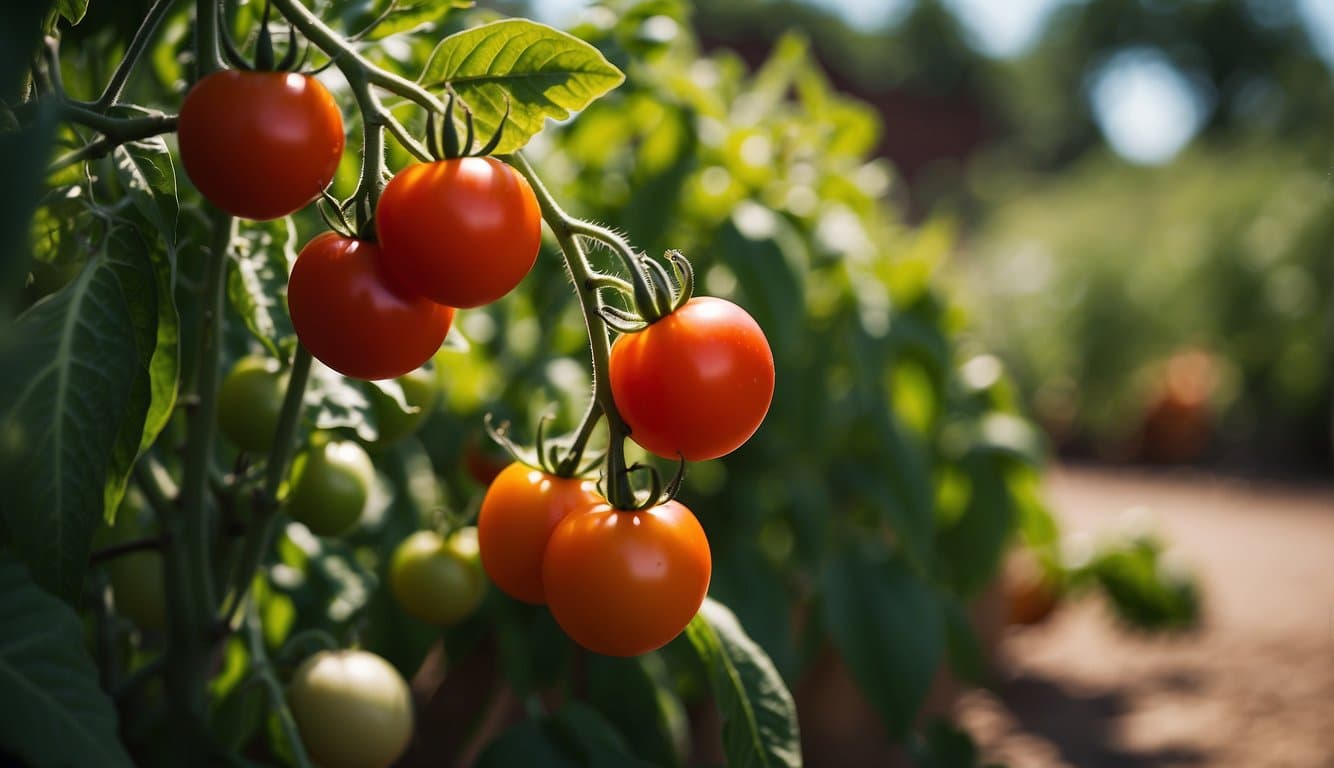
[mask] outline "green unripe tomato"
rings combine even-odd
[[[219,428],[227,439],[242,450],[257,453],[267,452],[272,447],[288,382],[288,376],[281,373],[279,361],[266,357],[254,355],[240,358],[218,387],[217,416]]]
[[[287,699],[303,743],[314,762],[324,768],[384,768],[394,762],[408,746],[413,726],[413,710],[408,686],[397,670],[380,656],[361,650],[321,651],[310,657],[297,669],[287,689]]]
[[[432,531],[418,531],[399,544],[392,557],[390,567],[390,582],[392,593],[404,612],[426,623],[438,626],[447,626],[457,623],[475,611],[485,594],[486,581],[477,552],[475,529],[464,529],[447,540]],[[463,532],[473,530],[471,537]]]
[[[132,621],[142,629],[160,630],[166,625],[166,600],[163,576],[163,559],[161,553],[156,551],[140,551],[117,556],[108,563],[106,567],[112,590],[114,604],[116,612]]]
[[[369,388],[371,393],[370,399],[376,419],[379,435],[372,445],[377,448],[388,446],[416,432],[435,408],[440,395],[435,373],[424,368],[419,368],[396,379],[402,389],[405,402],[413,412],[404,412],[394,400],[373,386]]]
[[[163,574],[163,558],[158,550],[142,550],[118,555],[107,561],[105,567],[112,592],[115,611],[143,629],[157,630],[166,626],[166,601]],[[143,497],[134,487],[127,490],[118,509],[114,526],[100,529],[93,540],[97,548],[112,546],[153,534],[156,528],[152,513]]]
[[[286,500],[287,513],[294,519],[304,524],[315,534],[321,536],[338,536],[351,529],[360,519],[366,507],[375,473],[371,459],[360,445],[353,441],[316,439],[293,463],[290,491]]]

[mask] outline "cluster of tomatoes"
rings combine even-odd
[[[704,530],[690,510],[675,500],[652,499],[637,509],[617,508],[589,482],[516,463],[503,470],[491,483],[480,510],[475,538],[419,532],[402,543],[392,559],[390,584],[407,613],[440,626],[454,623],[475,609],[484,590],[481,567],[498,587],[520,601],[548,605],[558,623],[576,642],[593,651],[616,656],[638,655],[660,647],[678,635],[699,609],[709,586],[712,559]],[[289,277],[288,302],[295,333],[313,356],[343,375],[364,379],[407,378],[438,350],[458,308],[478,307],[506,295],[532,269],[540,244],[540,210],[531,186],[515,169],[490,157],[459,157],[412,165],[391,178],[374,208],[374,239],[329,232],[318,235],[302,249]],[[774,359],[761,328],[743,309],[721,298],[691,298],[683,288],[666,311],[646,313],[647,327],[619,335],[611,348],[607,374],[613,402],[633,441],[651,453],[675,461],[703,461],[730,453],[752,436],[767,412],[774,390]],[[318,197],[334,176],[345,142],[336,101],[316,79],[295,73],[223,71],[203,77],[184,99],[178,129],[184,169],[203,195],[222,210],[254,220],[289,215]],[[319,535],[340,535],[359,520],[374,471],[367,453],[355,442],[318,438],[296,461],[286,502],[289,513]],[[284,381],[274,361],[244,359],[222,384],[220,411],[250,410],[249,426],[222,427],[243,450],[267,451],[276,427]],[[346,493],[325,492],[340,482],[353,490]]]
[[[321,362],[346,376],[371,380],[397,377],[423,365],[443,343],[456,309],[480,306],[506,295],[530,271],[540,247],[540,212],[533,191],[524,178],[508,165],[489,157],[460,157],[413,165],[395,176],[381,193],[374,211],[374,240],[327,231],[311,240],[301,251],[288,281],[288,303],[293,325],[303,345]],[[205,76],[186,95],[177,125],[182,161],[189,178],[211,203],[234,215],[261,221],[289,215],[317,199],[335,175],[344,147],[343,122],[335,99],[316,78],[297,73],[226,70]]]

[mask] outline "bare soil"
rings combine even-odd
[[[1122,627],[1096,599],[1063,605],[1043,625],[1008,629],[1001,644],[996,687],[966,692],[958,701],[954,714],[979,744],[985,759],[1012,766],[1244,766],[1248,768],[1334,768],[1334,487],[1291,487],[1183,473],[1059,468],[1048,475],[1048,496],[1067,534],[1115,530],[1129,508],[1148,507],[1179,558],[1201,579],[1205,601],[1203,623],[1193,634],[1150,638]]]

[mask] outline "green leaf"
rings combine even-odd
[[[351,429],[364,441],[374,441],[378,436],[373,417],[372,405],[365,391],[355,382],[344,377],[316,360],[312,366],[304,398],[306,414],[316,429],[327,430],[346,428]]]
[[[825,622],[833,643],[852,672],[859,687],[880,714],[892,739],[902,739],[909,729],[931,686],[946,638],[941,606],[928,586],[916,578],[901,561],[887,557],[884,552],[865,552],[859,547],[838,553],[827,561],[821,580],[821,599]]]
[[[156,339],[156,331],[148,323],[157,320],[151,267],[143,251],[108,238],[102,254],[91,262],[71,284],[30,308],[0,342],[0,409],[0,483],[6,490],[0,505],[0,518],[40,584],[71,601],[79,596],[93,535],[104,517],[109,485],[123,484],[128,458],[139,449],[150,398],[145,396],[143,339]]]
[[[935,719],[926,728],[923,733],[914,738],[909,746],[909,752],[917,768],[977,768],[979,756],[977,749],[968,733],[941,719]]]
[[[116,710],[99,686],[97,670],[84,645],[82,624],[74,611],[37,587],[21,564],[8,553],[0,552],[0,637],[0,700],[0,753],[9,753],[33,765],[130,766],[131,761],[118,740]]]
[[[267,223],[247,224],[233,243],[234,259],[230,262],[227,279],[227,296],[232,307],[241,317],[247,329],[276,359],[288,358],[280,351],[281,341],[294,335],[285,300],[288,277],[297,255],[296,246],[297,234],[291,217]]]
[[[476,763],[477,768],[510,768],[514,766],[529,768],[647,768],[651,765],[631,756],[619,734],[593,710],[577,702],[568,702],[554,716],[527,720],[507,730],[484,751]]]
[[[78,24],[83,18],[86,13],[88,6],[88,0],[56,0],[56,11],[72,25]]]
[[[470,0],[392,0],[386,3],[376,3],[372,10],[377,18],[383,18],[363,39],[374,41],[383,39],[389,36],[426,27],[434,27],[447,18],[451,11],[473,7],[474,3]]]
[[[564,120],[620,84],[625,76],[591,45],[551,27],[519,18],[491,23],[445,37],[431,54],[419,80],[427,88],[434,91],[450,85],[472,111],[480,142],[484,142],[500,128],[508,104],[509,116],[504,121],[504,135],[494,153],[501,154],[516,152],[544,127],[546,119]]]
[[[104,497],[104,517],[111,520],[123,496],[130,472],[140,453],[151,445],[170,417],[175,401],[179,364],[179,322],[171,296],[170,264],[161,252],[147,245],[137,231],[126,227],[113,232],[107,241],[106,261],[115,271],[127,300],[135,333],[138,365],[134,368],[130,402],[118,431],[109,465]]]
[[[672,688],[665,664],[657,654],[649,654],[633,658],[615,658],[591,653],[584,658],[588,689],[588,700],[625,738],[632,754],[657,766],[681,766],[690,734],[684,708]]]
[[[174,265],[177,242],[177,223],[179,212],[176,179],[170,151],[165,141],[159,136],[117,146],[113,155],[116,171],[132,202],[154,231],[162,237],[169,257]]]
[[[34,212],[42,193],[42,184],[51,147],[58,123],[59,108],[47,103],[38,103],[33,123],[19,131],[0,131],[0,165],[5,168],[7,189],[4,205],[0,205],[0,253],[5,254],[0,260],[0,333],[7,326],[15,310],[15,305],[30,265],[32,249],[30,234]],[[4,29],[0,34],[0,60],[9,57],[6,42],[13,32]]]
[[[938,562],[943,575],[951,586],[962,596],[971,597],[993,580],[1014,527],[1015,513],[1003,466],[1004,459],[993,454],[982,453],[965,458],[961,467],[968,477],[970,490],[967,504],[958,520],[938,532],[937,544],[940,555]]]
[[[800,739],[795,704],[781,677],[763,650],[748,637],[730,610],[712,599],[706,599],[699,613],[684,630],[689,643],[707,670],[714,695],[723,718],[723,745],[728,764],[734,768],[784,766],[795,768],[801,765]]]

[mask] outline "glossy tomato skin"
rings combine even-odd
[[[543,579],[548,606],[557,622],[574,641],[591,651],[612,656],[633,656],[655,650],[676,637],[695,616],[707,592],[711,575],[711,554],[705,534],[694,515],[680,502],[673,501],[639,512],[619,511],[604,502],[571,513],[557,526],[548,543],[543,563]]]
[[[238,360],[220,384],[217,399],[217,420],[223,435],[240,449],[256,453],[265,453],[272,447],[287,386],[288,378],[280,372],[278,360],[258,355],[249,355]]]
[[[286,501],[287,513],[294,519],[304,524],[317,536],[339,536],[354,527],[360,519],[367,505],[375,475],[374,467],[368,455],[358,443],[348,440],[327,440],[320,438],[293,461],[291,486]]]
[[[477,520],[478,540],[482,563],[492,582],[515,599],[534,604],[546,603],[542,574],[543,557],[553,530],[571,512],[589,507],[601,501],[592,482],[578,478],[562,478],[515,461],[497,475],[485,494]]]
[[[315,78],[296,73],[223,70],[205,76],[192,87],[182,102],[177,130],[182,164],[190,180],[211,203],[230,214],[263,221],[288,215],[315,200],[335,175],[344,147],[343,123],[337,104],[327,89]]]
[[[287,700],[303,743],[315,763],[325,768],[387,768],[407,749],[414,721],[410,690],[398,671],[379,655],[360,650],[320,651],[307,659],[295,672],[287,690]]]
[[[609,381],[616,407],[631,430],[631,439],[647,450],[663,458],[701,461],[720,457],[740,447],[758,428],[767,413],[775,389],[774,359],[763,332],[750,314],[732,302],[712,297],[698,297],[640,331],[617,337],[610,354]]]
[[[531,269],[540,246],[540,213],[535,195],[525,178],[509,166],[491,157],[465,157],[409,166],[394,176],[383,192],[376,210],[376,227],[388,268],[399,280],[433,301],[457,308],[475,307],[495,301],[513,289]]]
[[[300,253],[289,278],[288,303],[293,326],[302,344],[325,365],[347,376],[369,380],[399,377],[421,366],[440,348],[452,322],[454,309],[431,302],[402,288],[385,272],[377,244],[326,232],[311,240]]]
[[[486,580],[481,568],[469,548],[476,545],[467,534],[446,539],[433,531],[418,531],[407,538],[396,547],[390,562],[390,588],[405,613],[426,623],[443,627],[458,623],[476,610],[485,595]]]

